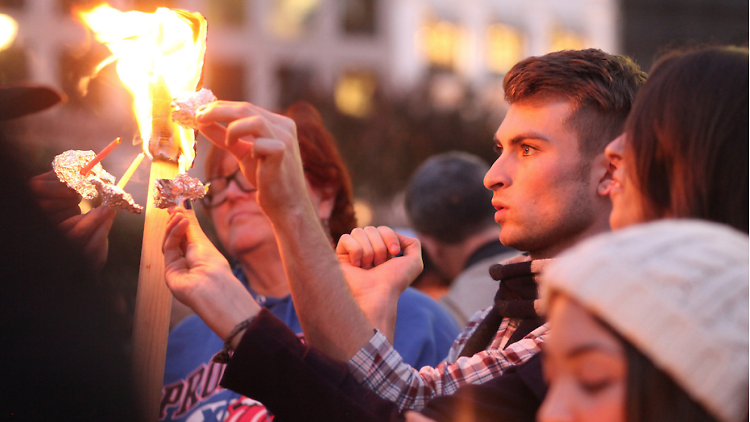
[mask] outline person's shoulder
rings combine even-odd
[[[436,320],[440,323],[449,323],[455,325],[455,320],[445,307],[427,295],[412,287],[408,287],[399,298],[397,314],[397,319],[401,316],[409,316],[415,318],[426,318]]]
[[[402,306],[407,305],[411,307],[415,306],[423,308],[427,310],[441,310],[442,308],[439,303],[426,294],[413,287],[407,287],[399,298],[398,307],[399,305],[399,311]]]

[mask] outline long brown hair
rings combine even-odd
[[[631,422],[664,422],[668,421],[691,422],[714,422],[718,420],[712,416],[669,376],[663,371],[655,366],[650,360],[631,344],[616,333],[624,347],[627,363],[627,378],[626,421]]]
[[[627,151],[634,165],[629,167],[630,175],[644,199],[644,215],[649,220],[667,217],[705,219],[729,225],[748,233],[748,153],[748,78],[748,50],[731,47],[712,47],[688,52],[674,52],[662,58],[655,64],[648,81],[638,97],[626,125]]]
[[[350,176],[336,145],[335,137],[325,128],[321,115],[313,106],[304,102],[298,102],[289,107],[284,114],[295,121],[301,158],[306,178],[311,185],[325,194],[331,195],[334,199],[334,205],[329,219],[327,223],[331,237],[334,243],[338,242],[339,237],[352,231],[357,225],[356,217],[354,212],[352,188]],[[208,179],[219,175],[222,161],[228,153],[224,150],[212,145],[207,153],[205,165],[205,174]]]

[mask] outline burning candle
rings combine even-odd
[[[122,138],[118,137],[114,140],[98,154],[86,165],[80,170],[80,174],[84,176],[98,163],[111,152],[114,148],[120,144]]]
[[[124,189],[125,186],[128,182],[142,161],[145,157],[145,153],[141,152],[135,159],[131,164],[127,170],[117,184],[120,189]]]

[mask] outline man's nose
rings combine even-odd
[[[484,185],[487,189],[492,190],[500,188],[509,185],[511,179],[509,169],[509,163],[507,163],[503,156],[499,156],[495,161],[486,174],[483,180]]]

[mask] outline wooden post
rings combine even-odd
[[[156,422],[159,418],[159,410],[166,356],[166,351],[172,300],[172,295],[166,284],[164,259],[162,246],[169,215],[167,209],[157,209],[154,204],[154,196],[157,179],[173,179],[179,174],[178,159],[180,152],[179,132],[170,117],[172,98],[163,77],[159,76],[151,86],[152,104],[152,134],[148,147],[153,158],[151,168],[146,209],[138,288],[136,298],[133,332],[133,372],[143,420]]]
[[[153,196],[156,189],[155,180],[161,178],[173,179],[178,173],[178,167],[176,163],[160,160],[154,160],[151,167],[143,237],[139,277],[136,300],[133,333],[133,369],[135,384],[144,421],[157,421],[159,417],[159,410],[166,356],[166,350],[172,299],[172,295],[166,284],[164,259],[162,249],[163,239],[169,215],[166,209],[159,209],[154,206]]]

